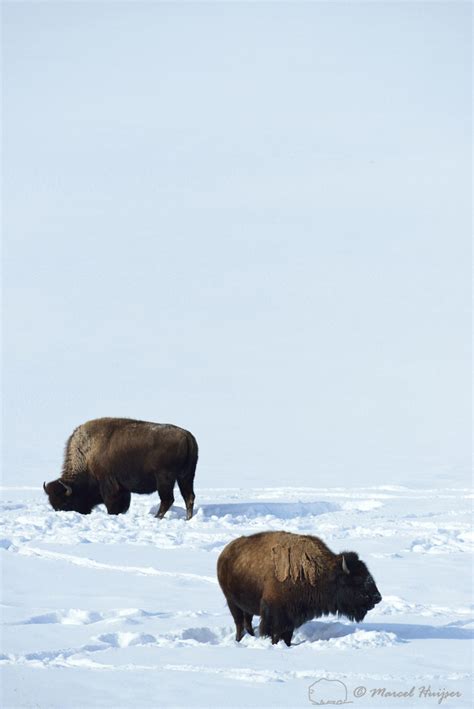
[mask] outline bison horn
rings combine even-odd
[[[350,574],[350,572],[347,566],[346,561],[344,555],[342,557],[342,568],[345,574]]]
[[[43,482],[43,489],[46,493],[47,492],[46,488],[46,484],[47,483]]]
[[[72,488],[64,483],[62,480],[58,480],[59,483],[65,488],[66,492],[66,496],[68,496],[72,495]]]

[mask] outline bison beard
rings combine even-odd
[[[162,518],[174,502],[173,490],[176,482],[186,505],[187,519],[191,519],[195,500],[193,484],[198,455],[198,448],[194,436],[189,432],[174,425],[115,418],[103,418],[90,421],[78,427],[71,435],[66,445],[62,474],[60,478],[42,486],[54,510],[73,511],[88,515],[96,505],[104,503],[109,514],[118,514],[126,512],[130,505],[131,493],[147,494],[158,491],[161,503],[156,517]]]
[[[381,601],[381,596],[366,566],[353,551],[335,555],[318,537],[280,532],[265,532],[246,537],[241,537],[228,544],[219,556],[217,568],[218,579],[236,626],[236,640],[240,641],[246,631],[253,636],[252,615],[260,615],[260,636],[271,636],[273,645],[282,639],[290,646],[294,629],[315,617],[331,614],[343,615],[356,622],[362,621],[367,612]]]

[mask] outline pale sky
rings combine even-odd
[[[74,427],[89,418],[113,415],[176,423],[195,432],[201,450],[196,486],[338,485],[467,482],[470,462],[470,103],[470,3],[139,3],[3,3],[4,381],[4,484],[36,484],[58,476],[64,442]]]

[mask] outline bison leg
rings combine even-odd
[[[114,492],[108,491],[103,491],[102,497],[107,510],[108,514],[115,515],[127,512],[129,508],[131,500],[131,495],[129,491],[123,490],[119,490]]]
[[[182,496],[185,502],[186,508],[186,519],[189,520],[193,517],[193,510],[195,497],[193,487],[193,478],[186,478],[182,479],[178,478],[177,480],[179,489]]]
[[[242,610],[238,606],[228,599],[227,600],[228,606],[231,613],[233,617],[236,627],[236,636],[235,638],[237,642],[240,642],[244,634],[244,614]]]
[[[160,474],[157,478],[157,488],[161,503],[158,511],[156,515],[157,518],[162,519],[172,505],[174,501],[173,488],[174,490],[175,479],[168,476]]]
[[[270,608],[266,602],[262,600],[260,607],[260,614],[261,618],[259,628],[259,633],[261,637],[272,636],[272,625],[271,612]]]
[[[287,646],[290,646],[293,633],[293,630],[287,630],[283,631],[279,629],[272,633],[272,644],[277,644],[280,640],[284,640]]]
[[[125,514],[128,510],[130,506],[131,500],[131,493],[128,491],[123,490],[121,494],[122,509],[121,512]]]
[[[291,639],[294,631],[294,627],[283,609],[273,605],[269,605],[266,601],[262,601],[260,608],[261,621],[260,624],[260,636],[270,636],[272,639],[272,644],[277,644],[282,638],[288,646],[291,644]]]
[[[291,643],[293,633],[293,629],[281,633],[281,640],[282,638],[288,647],[292,644]]]
[[[244,626],[246,631],[252,636],[254,636],[254,631],[252,625],[252,618],[253,618],[252,614],[246,613],[244,611]]]

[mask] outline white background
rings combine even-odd
[[[58,474],[64,441],[76,425],[92,417],[118,415],[175,423],[193,430],[200,444],[200,484],[333,484],[347,479],[354,483],[467,480],[469,472],[469,296],[470,8],[468,3],[7,3],[3,3],[4,61],[4,417],[6,482],[40,484]]]

